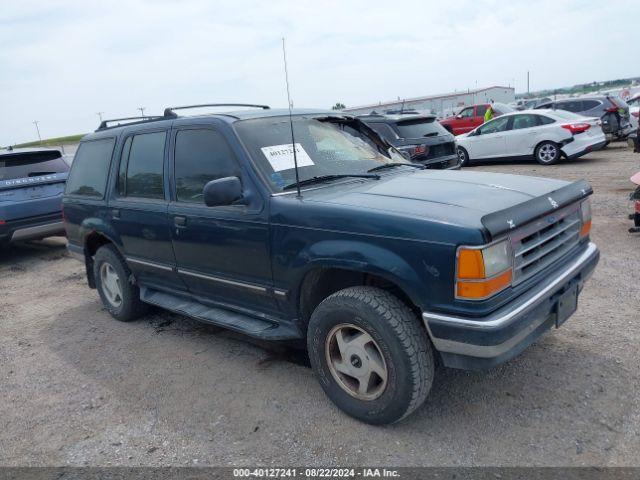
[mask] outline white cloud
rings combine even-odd
[[[268,103],[277,106],[286,105],[282,65],[281,37],[286,35],[293,100],[297,106],[328,107],[337,101],[350,105],[443,92],[471,87],[515,82],[519,91],[525,87],[526,69],[531,69],[532,89],[557,87],[580,82],[637,75],[632,59],[638,37],[634,14],[638,0],[610,2],[569,0],[513,1],[403,1],[397,2],[347,1],[175,1],[39,1],[27,1],[3,6],[0,17],[0,145],[34,139],[33,120],[39,119],[43,137],[90,131],[98,124],[95,112],[104,111],[107,116],[135,115],[139,106],[147,106],[147,113],[160,112],[164,105],[227,101]]]

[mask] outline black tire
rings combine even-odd
[[[467,151],[464,147],[458,146],[457,147],[457,153],[461,168],[462,167],[466,167],[470,165],[470,161],[468,152]]]
[[[559,145],[554,142],[550,141],[544,141],[539,144],[536,148],[534,154],[534,158],[539,164],[544,165],[552,165],[558,163],[562,156],[562,152]]]
[[[311,364],[320,384],[331,401],[347,414],[364,422],[379,425],[397,422],[415,411],[425,400],[431,388],[434,375],[434,357],[430,341],[424,329],[412,311],[394,295],[381,289],[365,286],[357,286],[339,291],[326,298],[313,312],[308,326],[307,343]],[[367,399],[357,398],[336,380],[336,369],[329,366],[330,358],[331,332],[350,324],[372,338],[375,350],[384,360],[387,379],[377,398]],[[353,361],[354,354],[349,362],[355,367],[360,368]],[[370,361],[369,355],[365,354],[364,364]],[[371,384],[371,377],[368,377],[367,385]]]
[[[93,272],[95,284],[104,306],[111,315],[116,319],[123,322],[133,321],[143,315],[148,311],[149,306],[141,301],[139,289],[131,280],[132,276],[130,271],[124,260],[113,245],[104,245],[98,249],[95,255],[93,263]],[[101,274],[101,270],[110,266],[117,276],[119,282],[121,302],[115,304],[109,298],[109,294],[103,283],[103,278]]]

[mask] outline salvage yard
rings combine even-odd
[[[373,427],[351,419],[334,407],[323,393],[302,354],[283,347],[267,345],[172,314],[159,311],[131,324],[118,323],[105,311],[95,290],[87,289],[82,265],[67,255],[63,238],[12,246],[0,252],[0,465],[308,465],[476,465],[599,465],[616,466],[637,465],[640,446],[640,378],[639,334],[640,237],[629,234],[631,175],[640,169],[640,156],[620,143],[577,160],[546,167],[530,162],[473,166],[469,170],[555,177],[567,180],[587,179],[594,186],[592,238],[601,249],[601,262],[581,296],[578,312],[560,329],[551,332],[513,361],[488,372],[465,372],[441,368],[426,404],[407,420],[389,427]]]

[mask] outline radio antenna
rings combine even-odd
[[[286,51],[285,44],[285,39],[283,36],[282,41],[283,56],[285,75],[288,105],[290,128],[291,134],[291,138],[293,153],[295,174],[297,191],[297,196],[301,197],[300,185],[296,148],[292,118],[291,102],[289,85],[287,65]]]

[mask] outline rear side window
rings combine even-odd
[[[48,175],[67,172],[69,168],[58,151],[43,151],[41,152],[17,153],[14,154],[0,155],[0,181]]]
[[[585,111],[590,110],[596,108],[600,106],[601,102],[596,100],[583,100],[582,103],[582,111]]]
[[[128,159],[124,157],[127,147],[126,142],[121,163],[127,160],[127,164],[124,185],[124,196],[157,199],[164,198],[163,180],[166,131],[140,134],[132,137],[128,153]]]
[[[540,115],[536,115],[538,121],[540,125],[546,125],[550,124],[555,123],[555,120],[546,116]]]
[[[81,195],[100,198],[104,197],[108,173],[115,141],[112,137],[107,139],[89,141],[81,143],[75,156],[66,186],[66,194]]]
[[[582,102],[583,101],[569,101],[567,102],[562,102],[557,104],[556,107],[558,109],[565,110],[571,112],[578,112],[583,111]]]
[[[534,127],[538,125],[536,115],[526,114],[518,115],[513,116],[513,121],[512,128],[513,130],[524,129]]]
[[[240,169],[234,154],[224,138],[219,132],[208,129],[179,130],[176,136],[175,153],[175,165],[176,193],[178,201],[203,203],[203,190],[206,183],[215,179],[232,176],[240,176]]]
[[[433,118],[426,118],[428,119],[409,120],[397,122],[396,127],[401,138],[417,139],[417,138],[437,136],[442,135],[448,135],[448,133],[440,123]]]
[[[476,116],[484,116],[487,110],[487,105],[478,105],[476,108]]]

